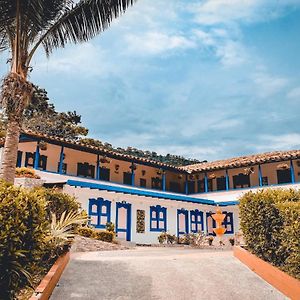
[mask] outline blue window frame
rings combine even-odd
[[[223,213],[227,215],[226,216],[222,224],[223,224],[223,225],[226,229],[225,235],[226,234],[233,234],[234,232],[233,214],[232,212],[228,212],[224,211]]]
[[[196,209],[197,210],[190,211],[190,218],[191,228],[191,232],[196,233],[200,231],[203,231],[204,229],[203,216],[203,212]]]
[[[178,237],[183,234],[188,234],[189,229],[188,223],[189,225],[188,214],[189,216],[188,210],[184,209],[178,209],[177,212],[177,235]]]
[[[212,214],[214,214],[210,212],[206,212],[206,225],[207,223],[206,230],[208,235],[212,235],[214,236],[216,235],[213,230],[213,228],[216,228],[216,223],[214,219],[212,218]]]
[[[98,228],[105,228],[107,222],[110,222],[111,218],[111,201],[105,200],[102,198],[99,198],[95,199],[89,199],[89,215],[91,219],[90,224],[95,227]]]
[[[150,231],[156,231],[158,232],[167,231],[167,220],[166,222],[167,216],[167,208],[158,205],[156,206],[151,206],[150,209]]]

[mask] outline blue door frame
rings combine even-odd
[[[189,233],[189,225],[188,227],[189,223],[188,217],[189,215],[188,210],[182,209],[178,209],[177,212],[177,236],[179,237],[180,234],[185,234]],[[182,213],[185,217],[185,232],[179,230],[179,218]]]
[[[125,232],[126,234],[126,239],[127,241],[131,241],[131,204],[127,203],[116,202],[116,233],[121,232]],[[123,228],[119,228],[118,223],[119,210],[120,208],[124,208],[128,211],[127,212],[126,229]]]

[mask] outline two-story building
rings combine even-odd
[[[275,188],[282,187],[300,188],[300,150],[280,151],[266,153],[217,161],[178,167],[140,157],[128,155],[98,147],[87,146],[82,144],[31,132],[23,132],[20,138],[17,165],[36,169],[36,171],[45,182],[45,186],[57,186],[62,187],[64,191],[77,197],[83,208],[87,211],[91,218],[91,224],[97,228],[105,228],[106,222],[110,221],[114,223],[118,237],[139,243],[157,243],[157,237],[163,230],[179,236],[185,233],[203,231],[212,235],[212,229],[215,225],[211,216],[218,205],[227,214],[223,224],[226,229],[225,236],[230,236],[239,230],[238,203],[238,198],[246,191],[269,187]]]

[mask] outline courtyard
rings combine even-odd
[[[103,299],[107,300],[114,299],[138,299],[142,300],[155,299],[256,299],[272,300],[287,298],[245,266],[233,256],[232,250],[203,250],[182,248],[156,247],[139,247],[134,249],[126,250],[93,252],[77,253],[72,253],[71,259],[52,295],[51,300],[86,299]]]

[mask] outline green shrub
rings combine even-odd
[[[57,218],[60,218],[63,212],[66,211],[67,213],[73,211],[77,211],[80,209],[80,205],[77,201],[76,198],[65,193],[63,193],[56,189],[37,188],[36,190],[42,195],[45,197],[47,205],[47,212],[49,217],[51,217],[52,212],[53,213],[55,214]]]
[[[279,190],[268,189],[262,190],[255,193],[251,192],[244,195],[240,200],[240,216],[241,220],[240,224],[248,249],[259,257],[269,262],[285,271],[296,278],[300,278],[300,226],[299,222],[300,218],[300,192],[292,189],[288,190],[277,189]]]
[[[106,225],[106,230],[109,232],[115,232],[115,228],[114,223],[110,222],[107,222]]]
[[[94,236],[94,238],[105,242],[111,242],[109,243],[113,242],[114,238],[114,236],[115,236],[113,232],[103,231],[95,231]]]
[[[94,229],[87,227],[80,227],[78,228],[77,229],[77,233],[82,236],[85,237],[94,237],[95,231]]]
[[[41,179],[39,178],[41,177],[36,174],[34,169],[32,169],[25,167],[19,167],[21,168],[16,168],[16,172],[15,174],[17,178],[20,177],[32,178],[37,179]]]
[[[46,204],[45,200],[39,193],[15,187],[9,184],[1,182],[0,185],[0,299],[8,299],[13,298],[15,293],[22,287],[27,285],[29,282],[30,265],[39,262],[44,253],[45,245],[44,241],[49,227],[49,222],[46,218]]]

